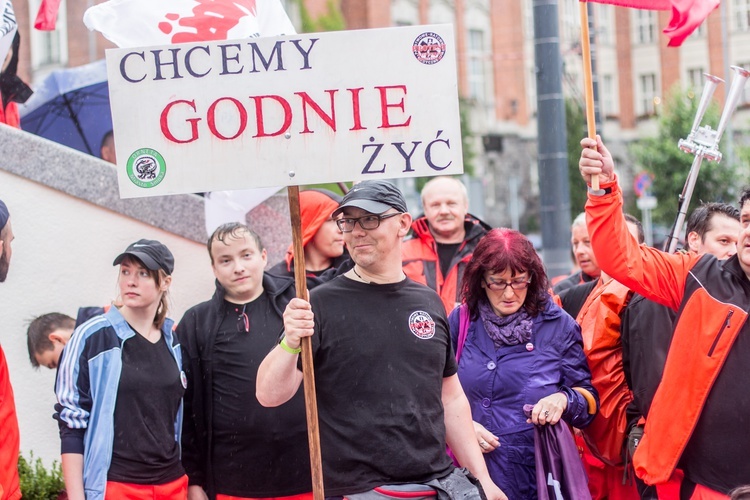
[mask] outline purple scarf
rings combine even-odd
[[[496,348],[507,346],[511,346],[529,342],[531,337],[533,321],[524,307],[522,307],[516,312],[510,315],[504,316],[497,315],[490,304],[486,299],[479,302],[479,313],[486,331],[491,339],[493,340]]]

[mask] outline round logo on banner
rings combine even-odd
[[[421,339],[429,339],[433,337],[435,333],[435,322],[427,312],[421,311],[414,311],[409,318],[409,329],[414,335]]]
[[[128,176],[133,183],[142,188],[152,188],[159,184],[164,178],[166,174],[166,166],[165,161],[161,154],[155,150],[150,148],[141,148],[132,153],[128,159],[126,168]]]
[[[414,55],[420,63],[429,65],[436,64],[442,59],[446,52],[446,46],[444,40],[437,34],[433,32],[425,32],[418,36],[414,41],[412,49]]]

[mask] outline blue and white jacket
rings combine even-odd
[[[111,462],[114,437],[114,412],[122,365],[122,347],[124,342],[136,335],[117,308],[113,307],[105,314],[92,318],[77,328],[63,351],[58,369],[55,387],[58,402],[55,406],[56,411],[54,418],[58,420],[61,440],[61,453],[78,453],[84,456],[83,475],[85,494],[88,500],[99,500],[104,498],[108,470]],[[173,332],[173,320],[166,319],[161,329],[178,369],[183,370],[180,344]],[[182,402],[175,421],[175,441],[180,444],[182,421]]]

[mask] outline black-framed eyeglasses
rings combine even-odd
[[[340,231],[345,233],[352,232],[356,223],[359,223],[360,227],[365,230],[373,230],[378,228],[382,220],[398,215],[402,214],[402,212],[395,212],[390,214],[380,215],[368,215],[357,218],[341,218],[336,220],[336,223]]]
[[[499,281],[489,280],[483,277],[483,280],[488,288],[493,291],[503,291],[509,286],[515,291],[527,289],[532,279],[506,281]]]

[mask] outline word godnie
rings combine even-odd
[[[120,61],[119,68],[120,75],[127,82],[136,84],[147,79],[155,81],[181,79],[185,77],[202,78],[216,72],[219,76],[258,73],[262,71],[285,71],[290,69],[303,70],[312,69],[310,56],[318,37],[306,40],[298,39],[276,42],[273,47],[264,51],[261,45],[267,45],[257,41],[242,43],[230,43],[214,45],[202,45],[145,51],[135,51],[125,54]],[[308,46],[303,46],[306,41]]]

